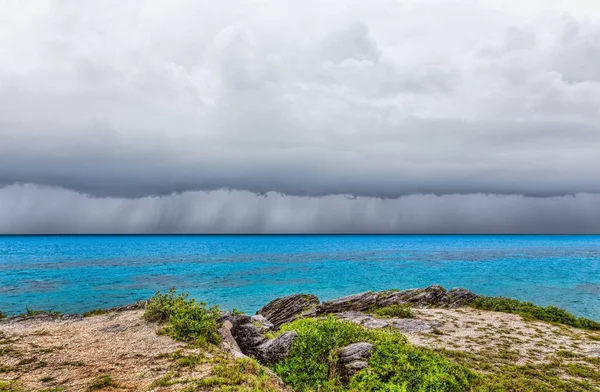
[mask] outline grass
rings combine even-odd
[[[56,316],[60,315],[60,312],[56,312],[43,310],[35,310],[31,308],[28,306],[26,306],[26,310],[25,315],[29,317],[34,316],[41,315],[45,315]]]
[[[119,387],[119,385],[113,381],[110,375],[102,375],[104,376],[100,376],[93,380],[86,390],[87,391],[89,392],[109,387]]]
[[[410,345],[405,337],[395,330],[368,330],[349,322],[337,320],[331,316],[324,320],[302,319],[283,325],[280,331],[295,330],[299,335],[292,345],[288,356],[274,365],[274,371],[288,384],[298,391],[428,391],[467,391],[477,376],[465,367],[455,364],[432,351]],[[337,350],[349,344],[362,341],[370,342],[374,347],[369,363],[369,369],[360,371],[348,380],[343,380],[336,370]]]
[[[581,317],[577,317],[560,308],[552,306],[544,307],[538,306],[531,303],[503,297],[477,297],[469,306],[482,310],[493,311],[518,314],[527,320],[537,320],[567,325],[577,328],[589,330],[600,331],[600,323]]]
[[[377,316],[383,318],[393,318],[391,317],[400,318],[415,318],[411,311],[409,306],[402,304],[394,304],[385,307],[377,308],[373,309],[373,313]]]
[[[175,289],[171,288],[167,293],[156,292],[149,300],[146,306],[144,317],[146,320],[165,324],[161,332],[170,336],[176,340],[185,341],[189,343],[193,343],[199,346],[205,346],[209,344],[218,344],[220,340],[217,331],[217,320],[219,316],[219,312],[218,307],[205,308],[206,304],[188,298],[188,294],[182,293],[177,293]]]

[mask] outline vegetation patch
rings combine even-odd
[[[456,364],[432,351],[410,345],[405,337],[397,331],[389,329],[375,330],[368,330],[349,322],[337,320],[331,316],[324,320],[301,319],[282,326],[280,332],[295,330],[299,335],[292,345],[288,356],[274,366],[274,371],[288,384],[298,391],[446,391],[467,391],[477,376],[466,368]],[[358,372],[345,385],[336,371],[337,350],[350,344],[363,341],[373,344],[373,352],[369,361],[369,368]]]
[[[415,318],[411,311],[409,306],[402,304],[394,304],[387,306],[373,309],[373,313],[377,316],[383,318]]]
[[[104,375],[98,377],[92,381],[92,383],[88,386],[87,390],[88,392],[102,389],[110,387],[120,387],[118,386],[120,385],[113,381],[110,375]]]
[[[552,306],[544,307],[538,306],[530,302],[525,302],[513,299],[502,297],[478,297],[469,305],[477,309],[517,314],[528,320],[538,320],[567,325],[577,328],[600,331],[600,323],[581,317],[577,317],[560,308]]]
[[[206,304],[188,298],[188,294],[182,293],[177,293],[173,287],[166,293],[157,292],[147,303],[144,316],[146,320],[165,324],[164,328],[159,332],[170,335],[173,339],[193,343],[200,346],[205,346],[209,344],[218,344],[220,339],[217,330],[217,320],[219,316],[219,311],[217,306],[206,309]]]

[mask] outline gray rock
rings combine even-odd
[[[245,356],[242,352],[231,332],[232,324],[230,321],[227,320],[223,322],[222,326],[218,328],[218,333],[221,338],[221,348],[225,351],[233,354],[236,358]]]
[[[319,298],[313,295],[303,294],[296,294],[285,297],[276,299],[270,302],[256,313],[264,317],[277,328],[284,323],[290,322],[302,316],[302,314],[307,312],[319,304]]]
[[[250,317],[253,324],[258,326],[261,330],[261,332],[265,333],[266,332],[273,331],[275,327],[272,323],[267,320],[264,316],[260,315],[255,315]]]
[[[370,358],[373,348],[372,344],[365,342],[361,342],[357,343],[351,344],[338,350],[338,361],[336,366],[336,370],[341,376],[343,380],[347,380],[351,376],[357,372],[367,367],[368,367],[368,358]]]
[[[356,324],[360,325],[366,328],[372,329],[383,328],[389,325],[387,320],[373,318],[372,316],[359,312],[345,312],[341,313],[337,313],[332,316],[340,320],[352,322]]]
[[[377,304],[378,293],[370,291],[368,292],[348,296],[329,301],[325,301],[316,308],[316,313],[319,314],[339,313],[351,311],[363,311],[368,309]]]
[[[365,342],[359,342],[346,346],[340,350],[339,355],[339,363],[346,363],[369,358],[373,347],[371,343]]]
[[[259,346],[254,349],[256,358],[262,363],[266,365],[272,364],[284,358],[288,353],[291,345],[298,335],[295,331],[287,331],[273,339],[269,339]]]
[[[263,335],[260,328],[252,323],[251,317],[247,315],[224,315],[219,321],[224,325],[228,322],[231,326],[229,329],[232,336],[241,350],[245,354],[254,354],[256,348],[267,340]]]
[[[413,319],[390,319],[390,326],[400,332],[405,333],[429,333],[433,331],[433,328],[427,323],[421,320]]]
[[[448,299],[449,299],[448,303],[448,307],[452,309],[458,308],[469,304],[473,302],[478,296],[469,290],[462,288],[452,288],[447,294]]]

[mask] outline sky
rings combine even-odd
[[[0,233],[321,233],[325,232],[422,233],[600,233],[600,2],[579,0],[244,0],[199,1],[89,0],[4,0],[0,8]]]

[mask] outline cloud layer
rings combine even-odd
[[[221,233],[596,233],[600,232],[600,195],[583,194],[575,196],[535,198],[519,196],[477,195],[413,195],[397,199],[359,198],[354,199],[338,195],[318,197],[300,197],[271,194],[260,196],[243,191],[188,192],[178,195],[137,199],[123,198],[91,198],[72,191],[30,186],[10,186],[0,191],[0,232],[12,234],[31,233]]]
[[[272,226],[280,230],[344,230],[350,216],[360,219],[362,207],[375,205],[380,213],[403,210],[410,200],[453,208],[450,199],[466,207],[476,199],[489,215],[528,207],[541,212],[550,206],[574,206],[584,212],[600,192],[600,135],[600,6],[588,1],[396,0],[286,1],[273,0],[74,1],[4,1],[0,5],[0,166],[0,185],[6,206],[13,192],[27,192],[35,200],[40,194],[85,200],[89,208],[125,206],[139,212],[150,205],[162,211],[173,203],[209,203],[217,196],[244,209],[261,200],[251,194],[271,194],[261,205],[263,218],[251,218],[260,232],[278,211],[282,201],[275,193],[291,196],[286,203],[312,211],[330,203],[356,207],[358,212],[343,212],[329,224],[314,222]],[[3,207],[4,231],[36,230],[33,224]],[[408,231],[404,223],[362,223],[347,230]],[[174,230],[224,231],[219,222],[204,227],[209,218],[199,218]],[[87,223],[92,231],[118,227],[97,217]],[[531,230],[516,214],[504,229]],[[567,221],[582,231],[592,228],[582,216]],[[151,231],[162,231],[171,226],[163,221],[142,226]],[[430,231],[419,218],[412,223],[415,231]],[[432,227],[449,231],[440,218]],[[86,229],[66,222],[63,230]],[[340,194],[363,197],[353,203]],[[38,184],[46,190],[17,184]],[[76,193],[102,198],[94,201]],[[218,191],[207,196],[196,191]]]

